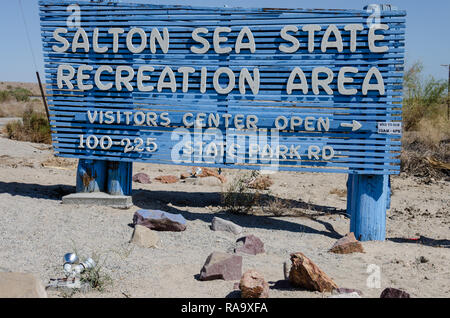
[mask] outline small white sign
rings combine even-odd
[[[400,122],[379,122],[378,125],[378,133],[381,134],[397,135],[401,135],[402,133],[402,123]]]

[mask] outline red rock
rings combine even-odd
[[[237,240],[238,244],[240,241],[243,245],[239,247],[235,248],[235,252],[241,252],[254,255],[258,254],[263,253],[265,252],[264,247],[264,243],[257,237],[253,235],[248,235]]]
[[[154,179],[158,181],[160,181],[159,182],[168,184],[175,183],[179,180],[176,176],[170,175],[166,175],[168,176],[159,176]]]
[[[313,291],[326,292],[330,292],[334,289],[337,289],[338,287],[334,281],[330,278],[315,264],[301,252],[290,254],[291,258],[292,266],[289,275],[289,280],[291,285]]]
[[[362,244],[358,241],[356,239],[353,232],[351,232],[346,235],[340,239],[336,241],[329,251],[334,253],[341,254],[348,254],[357,252],[362,253],[364,253],[364,250]]]
[[[392,288],[387,288],[385,289],[384,289],[380,296],[380,298],[410,298],[410,294],[404,291],[398,289]]]
[[[198,167],[193,167],[192,170],[192,174],[198,177],[204,177],[213,176],[217,178],[222,182],[220,183],[224,183],[226,182],[226,178],[222,175],[219,174],[218,171],[205,167],[200,168],[201,170],[202,171],[198,174],[196,174]]]
[[[201,270],[199,279],[203,281],[218,279],[229,280],[237,280],[241,278],[242,272],[242,256],[234,255],[221,252],[213,252],[207,258],[204,265]]]
[[[240,281],[239,288],[241,291],[241,298],[268,298],[269,294],[269,286],[267,282],[266,282],[261,274],[254,270],[249,270],[244,273]]]
[[[132,181],[140,183],[147,184],[151,183],[150,177],[146,174],[144,173],[137,173],[132,177]]]

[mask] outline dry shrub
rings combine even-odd
[[[85,270],[81,275],[81,282],[88,283],[91,288],[100,291],[98,292],[103,292],[108,285],[112,285],[113,281],[111,277],[103,271],[103,264],[104,260],[101,260],[101,256],[95,253],[92,257],[96,265],[92,268]]]
[[[403,104],[403,122],[405,131],[402,138],[403,150],[401,156],[401,171],[419,177],[440,179],[448,177],[450,173],[448,168],[450,160],[450,122],[447,117],[448,99],[448,85],[446,81],[438,81],[433,78],[423,79],[422,74],[422,63],[416,63],[406,71],[404,79],[405,92],[405,96]]]
[[[289,212],[293,209],[293,206],[289,200],[284,199],[276,197],[267,201],[265,206],[261,208],[264,212],[275,215],[276,216],[281,216]]]
[[[25,141],[51,144],[51,137],[50,126],[47,119],[46,115],[42,113],[35,112],[30,106],[23,114],[22,121],[12,121],[6,125],[6,133],[8,138],[21,141]]]
[[[251,171],[251,173],[244,173],[233,179],[233,181],[229,184],[227,188],[221,195],[222,203],[225,208],[229,211],[233,213],[248,213],[252,211],[253,207],[260,205],[261,197],[261,193],[259,189],[254,189],[250,188],[249,183],[254,180],[259,176],[259,171]]]
[[[401,171],[405,173],[413,175],[417,177],[441,179],[450,177],[450,171],[448,167],[450,161],[450,140],[448,130],[449,128],[442,127],[435,122],[422,121],[420,125],[420,131],[412,132],[405,132],[402,139],[403,149],[401,156]]]
[[[259,171],[252,171],[241,174],[232,180],[224,192],[222,192],[222,204],[226,210],[232,213],[255,214],[263,213],[278,216],[285,214],[292,208],[292,204],[290,200],[274,197],[268,189],[273,183],[269,176],[262,176]]]

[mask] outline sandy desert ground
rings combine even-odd
[[[76,248],[81,255],[101,254],[104,272],[113,279],[103,292],[76,293],[71,297],[235,297],[234,281],[217,280],[204,282],[196,279],[207,256],[214,251],[232,251],[238,237],[230,233],[213,231],[209,228],[213,216],[220,216],[244,227],[244,234],[253,234],[264,240],[266,253],[254,256],[243,254],[243,271],[253,268],[262,273],[271,286],[270,297],[326,297],[330,295],[290,288],[283,284],[283,262],[288,259],[290,253],[300,251],[310,258],[341,287],[361,289],[364,297],[378,297],[385,287],[403,288],[414,297],[450,297],[450,183],[446,181],[424,181],[413,177],[395,176],[392,180],[393,195],[391,208],[387,214],[387,240],[383,242],[362,242],[366,253],[343,255],[327,252],[336,240],[348,232],[349,220],[346,215],[345,175],[280,172],[272,175],[271,195],[291,200],[302,212],[302,216],[233,215],[224,212],[220,205],[221,186],[182,183],[162,184],[154,181],[150,184],[133,184],[133,207],[126,210],[97,206],[61,205],[61,196],[74,192],[76,160],[56,159],[49,145],[13,141],[0,137],[0,271],[34,272],[45,284],[52,278],[62,277],[62,255]],[[129,243],[133,229],[130,225],[134,213],[138,208],[158,209],[183,215],[187,220],[187,229],[183,232],[158,232],[161,242],[159,248],[149,249]],[[134,173],[144,172],[153,177],[170,174],[178,175],[189,168],[159,165],[134,164]],[[381,272],[381,288],[368,288],[369,264],[379,265]],[[227,170],[223,172],[229,181],[242,171]],[[62,297],[68,295],[57,291],[49,291],[49,297]],[[421,237],[419,241],[409,240]]]

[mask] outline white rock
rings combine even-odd
[[[143,247],[156,247],[159,241],[159,239],[158,234],[154,231],[144,226],[140,225],[135,225],[134,231],[132,237],[130,241],[132,243],[134,243]]]
[[[333,295],[328,298],[363,298],[356,292],[352,292],[350,293],[345,293]]]
[[[241,233],[242,231],[242,227],[233,223],[233,222],[216,217],[214,217],[212,221],[211,228],[212,230],[219,231],[225,231],[230,232],[237,235]]]

